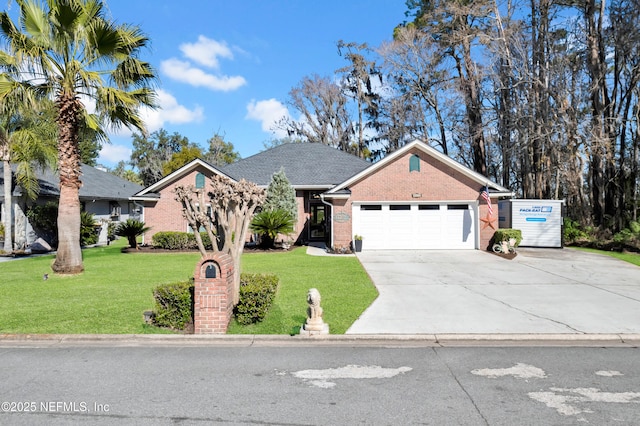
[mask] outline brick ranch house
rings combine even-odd
[[[209,176],[216,174],[237,180],[243,178],[266,188],[271,180],[271,176],[283,168],[296,193],[298,204],[298,219],[294,237],[297,243],[322,242],[334,248],[349,247],[355,235],[363,236],[363,250],[392,249],[487,249],[495,231],[498,227],[497,198],[512,196],[512,192],[455,161],[421,141],[415,141],[373,164],[325,145],[305,143],[283,144],[219,169],[201,160],[195,160],[134,195],[131,200],[144,205],[144,222],[152,228],[145,236],[145,241],[150,241],[154,233],[161,231],[189,231],[187,222],[182,215],[181,206],[175,199],[173,189],[177,184],[205,186]],[[486,187],[489,191],[493,209],[492,215],[481,193]]]

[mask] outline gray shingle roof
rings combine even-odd
[[[84,164],[81,167],[82,173],[81,180],[84,184],[80,189],[79,194],[81,199],[93,199],[124,200],[143,189],[143,186],[139,185],[118,177],[112,174]],[[40,196],[47,197],[59,197],[59,179],[57,173],[49,169],[44,171],[37,169],[37,175],[40,186]],[[4,190],[4,182],[2,178],[2,173],[3,167],[0,162],[0,198],[3,198]],[[16,187],[14,191],[14,195],[20,195],[20,188]]]
[[[237,180],[242,178],[260,185],[266,186],[270,183],[272,175],[277,172],[283,167],[290,184],[295,187],[331,187],[344,181],[370,166],[369,162],[326,145],[315,143],[287,143],[275,147],[223,167],[222,171]]]

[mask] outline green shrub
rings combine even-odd
[[[249,274],[243,273],[241,279],[239,301],[234,310],[235,318],[239,324],[246,325],[262,321],[268,312],[274,300],[279,281],[278,277],[274,275],[262,274]]]
[[[194,233],[171,231],[163,231],[155,234],[152,238],[152,245],[157,248],[168,250],[193,250],[198,248]],[[201,232],[200,234],[206,250],[212,250],[212,245],[207,232]]]
[[[81,211],[81,226],[80,233],[81,245],[84,246],[92,245],[97,243],[99,238],[99,228],[96,228],[95,223],[94,215],[85,211]]]
[[[27,210],[26,215],[28,218],[31,225],[39,236],[43,237],[54,249],[58,244],[58,230],[57,226],[58,204],[55,202],[50,201],[42,205],[37,205],[33,206]]]
[[[211,241],[207,232],[206,231],[204,232],[200,232],[201,238],[206,250],[212,250],[212,245]]]
[[[495,231],[493,239],[494,239],[494,243],[499,243],[503,241],[508,241],[512,238],[515,238],[516,240],[515,246],[518,247],[521,242],[522,238],[522,234],[521,230],[509,228],[499,229]]]
[[[195,239],[194,235],[186,232],[164,231],[163,232],[159,232],[153,235],[152,242],[152,246],[169,250],[182,250],[191,249],[196,247]]]
[[[563,232],[564,242],[568,243],[580,240],[587,240],[591,238],[588,231],[584,230],[578,222],[573,220],[569,218],[564,218],[563,225]]]
[[[193,323],[193,291],[194,285],[192,281],[184,281],[157,286],[154,290],[153,295],[156,303],[154,313],[154,324],[163,327],[179,330],[184,330],[188,324]]]
[[[635,221],[631,221],[628,228],[626,228],[617,233],[613,237],[613,241],[617,243],[635,244],[636,240],[640,240],[640,224]]]

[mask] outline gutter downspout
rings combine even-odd
[[[330,247],[328,248],[332,249],[334,245],[334,232],[333,211],[333,205],[328,202],[324,199],[324,194],[320,194],[320,199],[322,203],[330,207],[331,208],[330,225],[331,223],[330,236]]]

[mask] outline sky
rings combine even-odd
[[[160,78],[156,89],[161,110],[143,112],[148,131],[152,132],[162,128],[170,133],[177,132],[206,149],[208,139],[218,132],[245,158],[264,150],[266,142],[285,135],[273,133],[273,123],[286,116],[296,119],[296,112],[287,108],[288,92],[306,76],[332,77],[336,69],[347,66],[347,61],[339,55],[336,45],[338,41],[365,43],[374,48],[391,39],[394,27],[405,20],[406,0],[105,0],[115,22],[138,25],[150,38],[150,48],[143,51],[141,58],[151,63]],[[113,168],[120,160],[128,161],[131,153],[131,131],[110,135],[111,142],[102,149],[97,163]]]

